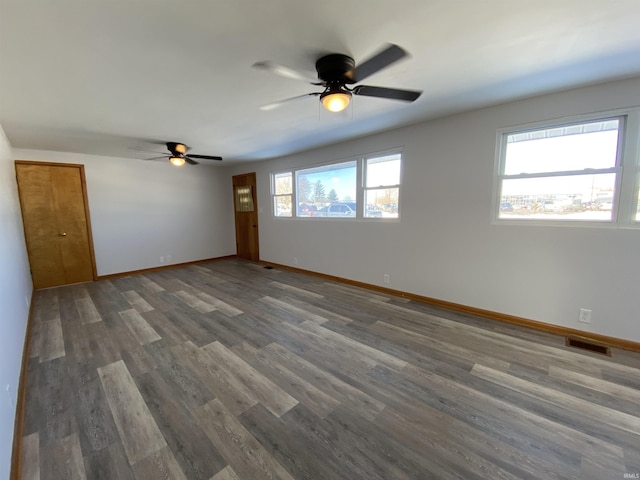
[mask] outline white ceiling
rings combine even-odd
[[[0,0],[0,122],[14,147],[140,158],[149,156],[135,148],[163,151],[149,141],[181,141],[193,147],[192,153],[222,155],[227,161],[269,158],[439,116],[532,95],[640,74],[640,0],[104,0]],[[251,68],[256,61],[269,60],[313,75],[315,60],[324,53],[346,53],[361,62],[389,42],[399,44],[413,55],[366,79],[365,84],[425,91],[415,104],[357,96],[345,116],[334,116],[321,109],[315,96],[269,111],[259,110],[259,105],[319,90],[311,85]]]

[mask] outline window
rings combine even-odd
[[[364,164],[365,168],[364,183],[364,201],[365,205],[364,218],[381,218],[385,212],[389,218],[398,218],[398,211],[400,180],[401,154],[393,154],[385,156],[366,158]]]
[[[254,212],[254,206],[252,190],[252,186],[244,186],[242,187],[236,187],[235,192],[235,210],[238,212]]]
[[[622,169],[621,150],[625,117],[615,117],[570,124],[557,125],[531,130],[502,133],[501,138],[501,158],[498,179],[498,219],[568,221],[587,221],[612,222],[616,220]]]
[[[291,172],[284,172],[282,173],[274,174],[272,187],[273,197],[273,209],[275,216],[284,217],[292,217],[292,176]]]
[[[297,216],[317,217],[326,216],[355,216],[356,205],[357,171],[357,161],[350,161],[295,171],[296,181]],[[330,208],[339,202],[352,202],[353,215],[346,215],[344,204],[340,204],[340,208]],[[339,210],[343,215],[337,214]]]
[[[398,152],[376,155],[354,160],[344,161],[272,174],[272,195],[274,216],[308,218],[395,219],[399,218],[400,175],[402,154]]]

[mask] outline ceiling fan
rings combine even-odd
[[[362,63],[356,66],[354,59],[344,54],[331,54],[323,56],[317,60],[315,65],[318,79],[313,79],[298,71],[268,61],[256,62],[252,67],[270,71],[283,77],[307,81],[313,85],[324,87],[323,92],[315,92],[293,97],[261,106],[261,110],[271,110],[291,101],[318,95],[321,102],[326,109],[332,112],[340,112],[348,107],[352,95],[357,95],[390,99],[408,102],[413,102],[421,95],[422,91],[405,90],[374,86],[360,85],[351,88],[348,86],[359,82],[409,55],[406,51],[394,44],[387,44],[376,54]]]
[[[145,160],[155,160],[163,158],[168,158],[173,165],[177,166],[181,166],[187,163],[191,165],[196,165],[200,163],[193,159],[201,159],[221,161],[223,157],[205,155],[189,154],[187,153],[191,148],[182,143],[172,142],[167,142],[166,144],[169,154],[164,155],[147,159]]]

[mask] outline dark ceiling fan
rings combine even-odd
[[[333,112],[343,111],[348,105],[352,95],[357,95],[390,99],[408,102],[413,102],[421,95],[422,91],[405,90],[374,86],[360,85],[351,88],[348,86],[359,82],[409,55],[406,51],[394,44],[388,44],[376,54],[357,66],[353,58],[342,54],[329,54],[318,59],[315,65],[318,78],[313,79],[304,74],[269,61],[256,62],[252,67],[270,71],[286,78],[308,81],[313,85],[324,87],[323,92],[315,92],[294,97],[261,106],[262,110],[270,110],[290,101],[319,95],[321,102],[326,109]]]
[[[169,154],[147,159],[145,160],[155,160],[163,158],[168,158],[173,165],[180,166],[186,163],[193,165],[200,163],[193,159],[201,159],[221,161],[222,157],[218,156],[200,155],[187,153],[191,148],[182,143],[172,142],[167,142],[166,144]]]

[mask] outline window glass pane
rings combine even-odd
[[[284,217],[292,217],[291,200],[291,195],[284,195],[282,196],[278,196],[274,197],[274,212],[275,216]]]
[[[394,154],[387,156],[367,159],[366,170],[365,188],[384,186],[385,185],[396,185],[400,184],[400,176],[401,154]]]
[[[357,176],[357,165],[355,161],[340,163],[296,171],[297,216],[309,217],[326,216],[355,216]],[[339,208],[327,209],[321,212],[322,208],[339,203],[347,205],[349,211],[348,215],[344,212],[338,213]]]
[[[371,189],[366,191],[365,198],[365,203],[366,207],[364,213],[364,217],[369,218],[398,218],[398,204],[399,188],[388,188],[386,189]]]
[[[292,176],[291,172],[283,172],[285,173],[274,174],[274,194],[278,195],[292,194]]]
[[[593,175],[574,175],[553,177],[518,179],[503,179],[499,213],[499,218],[503,219],[520,218],[527,219],[611,221],[616,174],[595,174]]]
[[[252,195],[252,186],[248,186],[244,187],[236,187],[236,212],[250,212],[254,211],[254,205]]]
[[[534,173],[568,171],[577,170],[581,171],[588,168],[596,169],[611,168],[616,166],[619,126],[619,118],[601,121],[509,134],[507,140],[504,175],[515,175],[525,173]]]

